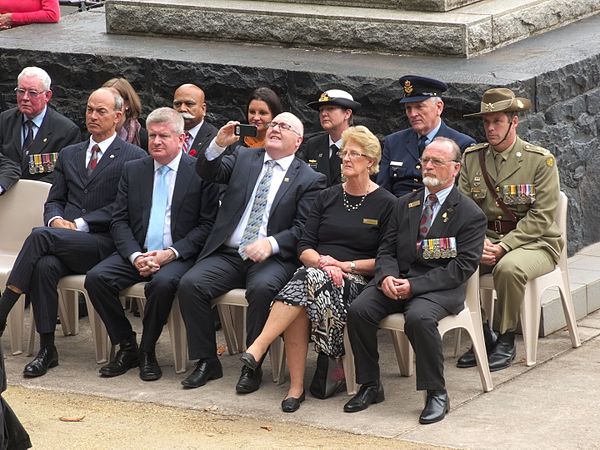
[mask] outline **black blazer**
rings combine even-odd
[[[478,267],[482,253],[487,225],[486,217],[473,201],[458,191],[454,186],[437,215],[427,235],[426,239],[455,237],[458,255],[453,258],[423,259],[423,253],[416,245],[424,198],[424,188],[404,196],[399,199],[377,254],[375,280],[378,287],[388,275],[400,278],[407,278],[410,282],[412,295],[426,298],[442,306],[452,314],[456,314],[463,309],[465,294],[465,283]]]
[[[5,192],[9,190],[21,177],[21,167],[15,162],[0,152],[0,186],[2,186]]]
[[[228,156],[223,155],[212,161],[208,161],[203,152],[198,157],[196,169],[203,179],[227,185],[212,231],[201,253],[200,258],[208,256],[220,247],[232,233],[237,226],[250,199],[263,165],[265,152],[264,148],[241,149]],[[275,197],[271,207],[267,229],[267,234],[275,238],[279,246],[281,259],[296,259],[297,243],[301,235],[306,219],[318,192],[326,186],[325,177],[311,169],[298,158],[294,158]]]
[[[205,152],[206,149],[209,145],[212,140],[218,133],[218,129],[209,123],[205,120],[199,130],[196,136],[192,145],[188,151],[191,155],[196,157],[200,154]]]
[[[182,259],[195,258],[200,251],[212,227],[218,207],[218,186],[204,181],[195,173],[195,159],[183,153],[176,176],[171,207],[171,233],[174,247]],[[135,252],[145,252],[144,245],[148,229],[152,200],[154,176],[154,161],[151,156],[143,159],[128,162],[124,168],[117,195],[110,229],[117,251],[125,259]]]
[[[29,150],[29,154],[39,154],[59,152],[65,147],[81,141],[80,129],[69,119],[49,107],[48,108],[42,124]],[[52,182],[54,177],[54,172],[38,174],[30,174],[29,169],[29,158],[22,153],[23,114],[15,107],[0,114],[0,151],[20,166],[21,170],[21,178],[41,181]]]
[[[299,152],[299,157],[309,164],[310,167],[323,174],[327,177],[327,187],[341,183],[341,161],[330,170],[329,155],[329,133],[322,133],[307,140],[302,146]],[[331,155],[338,160],[338,156]]]
[[[112,215],[112,205],[116,197],[119,180],[125,163],[130,160],[142,158],[148,155],[140,148],[125,142],[117,136],[111,145],[103,155],[93,173],[88,178],[86,166],[86,152],[90,141],[85,141],[65,148],[60,152],[55,171],[55,178],[49,193],[44,209],[44,221],[45,225],[53,217],[59,216],[71,221],[79,217],[83,218],[88,224],[91,232],[108,232]]]

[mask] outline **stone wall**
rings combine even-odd
[[[344,87],[364,106],[355,118],[356,124],[364,124],[380,136],[408,126],[398,100],[402,93],[397,79],[340,76],[318,73],[212,64],[198,64],[136,58],[106,57],[87,54],[48,53],[6,49],[0,55],[0,90],[8,106],[14,105],[12,90],[21,67],[32,65],[44,67],[53,78],[54,106],[84,128],[85,99],[90,91],[111,77],[123,76],[130,80],[142,97],[145,115],[158,106],[170,105],[174,88],[183,83],[192,82],[201,86],[207,94],[208,120],[218,126],[230,119],[242,120],[247,94],[257,86],[269,86],[280,94],[285,105],[303,120],[310,134],[319,130],[317,113],[305,106],[307,102],[315,100],[321,91],[336,87]],[[522,119],[520,133],[523,138],[551,150],[557,156],[563,189],[569,197],[569,253],[600,240],[600,211],[596,205],[600,204],[600,191],[596,182],[600,179],[600,144],[598,138],[600,117],[600,55],[512,86],[522,95],[534,100],[535,111]],[[462,120],[462,114],[477,111],[481,94],[488,86],[465,83],[454,83],[446,96],[446,121],[452,126],[481,140],[483,135],[479,120]]]

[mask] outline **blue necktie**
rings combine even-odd
[[[164,249],[163,238],[168,199],[168,186],[166,177],[170,169],[168,166],[164,165],[157,170],[159,176],[154,186],[152,200],[151,212],[146,239],[146,246],[148,251]]]
[[[266,161],[267,167],[268,168],[260,181],[255,195],[254,200],[247,224],[243,232],[238,251],[242,259],[246,260],[248,257],[245,252],[245,247],[249,244],[257,240],[259,235],[259,231],[261,226],[264,213],[266,209],[267,199],[271,183],[273,168],[276,163],[274,160]]]
[[[420,136],[418,139],[418,147],[419,155],[421,156],[427,144],[428,137],[426,136],[428,135],[423,135],[425,136]]]

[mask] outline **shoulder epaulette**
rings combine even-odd
[[[470,146],[463,151],[463,154],[465,154],[477,151],[488,148],[489,147],[489,143],[481,143],[477,144],[474,144]]]
[[[531,152],[540,154],[544,156],[548,156],[552,154],[551,153],[550,151],[542,147],[527,143],[526,142],[523,146],[524,150]]]

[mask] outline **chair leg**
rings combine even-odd
[[[32,356],[34,352],[36,333],[36,326],[33,308],[30,308],[30,333],[27,354],[27,356]]]
[[[275,383],[282,384],[285,380],[285,348],[283,340],[280,336],[271,344],[269,351],[272,367],[273,380]]]
[[[521,307],[521,326],[524,343],[526,360],[526,366],[532,366],[536,364],[537,356],[537,350],[541,311],[540,299],[541,295],[536,286],[536,281],[528,282],[525,292],[523,301]]]
[[[220,318],[223,331],[228,349],[229,354],[232,355],[236,354],[240,352],[238,348],[236,335],[236,331],[234,325],[231,313],[231,306],[225,305],[217,305],[218,311]]]
[[[563,283],[559,286],[559,290],[563,309],[573,349],[581,345],[576,319],[571,293],[569,289],[569,282],[563,274]]]
[[[408,377],[412,376],[414,369],[413,360],[414,362],[414,352],[409,340],[403,332],[395,330],[391,330],[392,335],[392,339],[401,376]]]
[[[113,350],[109,340],[107,331],[100,317],[93,306],[86,293],[84,293],[86,303],[88,311],[88,316],[92,333],[92,338],[94,343],[95,349],[96,360],[98,364],[106,363],[112,355]],[[110,350],[110,356],[109,353],[109,348]]]
[[[7,322],[10,336],[11,350],[13,355],[18,355],[23,353],[23,333],[24,313],[25,297],[21,295],[9,314]]]
[[[185,372],[187,363],[188,355],[187,338],[185,326],[182,318],[178,299],[175,297],[167,324],[169,332],[174,359],[175,372],[179,374]]]
[[[357,391],[357,386],[355,374],[355,364],[352,349],[347,331],[345,327],[343,341],[344,339],[344,349],[345,353],[342,359],[347,390],[347,395],[355,395]]]
[[[480,312],[476,313],[471,312],[473,329],[465,328],[469,334],[472,341],[475,357],[477,362],[477,366],[480,376],[483,389],[484,392],[490,392],[493,388],[493,383],[490,372],[485,343]]]

